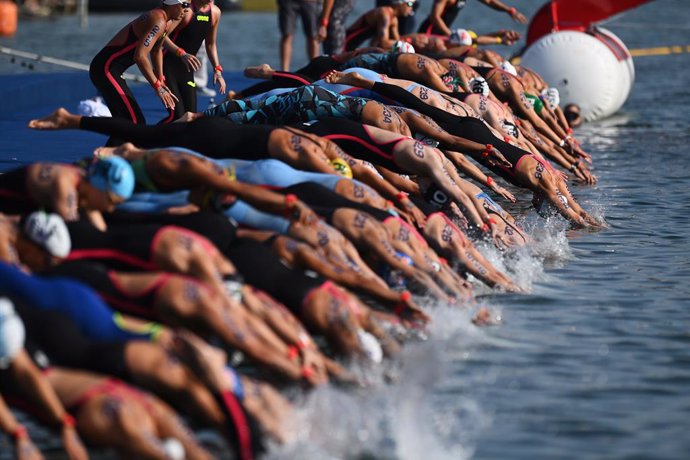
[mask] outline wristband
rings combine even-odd
[[[321,22],[321,26],[324,27],[328,27],[329,23],[329,20],[327,19],[323,19]]]
[[[489,225],[485,223],[480,227],[481,231],[485,233],[489,231]]]
[[[576,160],[571,166],[569,169],[572,173],[573,172],[578,168],[579,164],[579,160]]]
[[[494,182],[493,178],[492,177],[487,175],[486,184],[489,187],[491,187]]]
[[[496,37],[497,41],[496,44],[502,44],[503,42],[502,38],[500,37]]]
[[[222,73],[223,71],[223,67],[219,64],[215,66],[214,69],[215,72],[219,72]]]
[[[69,413],[65,413],[62,418],[62,422],[64,427],[69,427],[71,428],[75,427],[75,420]]]
[[[185,50],[183,48],[179,47],[176,52],[176,54],[178,57],[182,57],[187,54]]]
[[[289,195],[285,195],[284,208],[284,215],[287,217],[292,217],[292,213],[294,205],[298,202],[298,199],[296,195],[292,194],[287,194]]]
[[[511,7],[508,11],[511,16],[516,14],[517,11],[515,7]]]
[[[288,346],[287,356],[289,360],[293,361],[297,359],[299,355],[299,351],[297,347],[290,345],[292,346]]]
[[[301,370],[302,377],[303,377],[308,380],[314,376],[314,372],[313,369],[308,366],[304,366]]]
[[[404,200],[408,198],[408,195],[404,192],[401,191],[397,193],[395,197],[398,202],[402,202]]]
[[[11,433],[11,437],[16,441],[20,440],[25,439],[29,436],[26,429],[23,425],[19,424],[18,424],[14,431]]]
[[[494,219],[493,217],[489,217],[487,220],[487,222],[493,225],[496,225],[497,223]]]
[[[488,158],[489,154],[493,151],[493,147],[492,144],[486,144],[485,149],[482,153],[482,157],[484,158]]]
[[[403,291],[400,295],[400,302],[402,302],[406,303],[410,301],[412,297],[410,291],[405,290],[407,291]]]
[[[294,345],[300,350],[308,349],[311,345],[311,341],[308,335],[301,333],[299,336],[298,342]]]
[[[159,79],[157,79],[152,85],[152,86],[155,90],[159,90],[163,85],[163,82]]]

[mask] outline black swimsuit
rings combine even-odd
[[[28,167],[25,166],[11,170],[0,175],[0,212],[8,214],[24,214],[29,213],[39,208],[29,194],[27,187],[27,177]]]
[[[524,186],[514,173],[521,160],[526,157],[532,157],[531,153],[510,144],[499,138],[495,137],[488,127],[479,119],[472,117],[464,117],[455,115],[425,103],[409,92],[397,86],[383,83],[375,83],[372,90],[387,97],[401,102],[405,106],[431,118],[436,122],[446,131],[453,135],[486,145],[490,144],[497,148],[511,164],[510,168],[489,164],[482,156],[474,154],[473,158],[514,185]],[[451,149],[454,147],[441,144],[441,148]]]
[[[80,129],[116,136],[133,143],[142,148],[153,148],[171,146],[176,146],[190,149],[212,158],[262,159],[268,157],[268,142],[270,134],[277,127],[268,125],[236,125],[229,121],[220,117],[204,117],[188,123],[173,123],[162,125],[135,125],[125,120],[105,117],[81,117]]]
[[[185,61],[170,51],[164,53],[163,70],[166,77],[166,85],[178,99],[173,110],[168,109],[169,115],[162,122],[170,122],[180,117],[186,112],[197,112],[197,106],[196,89],[194,79],[194,72],[187,69]],[[176,45],[191,55],[196,55],[212,27],[212,7],[206,14],[196,10],[194,2],[189,2],[192,13],[189,23],[185,25],[179,25],[169,37]]]
[[[294,126],[304,131],[323,137],[334,142],[347,153],[353,157],[384,167],[394,172],[405,173],[394,161],[394,150],[399,142],[408,139],[404,136],[386,143],[377,142],[368,132],[366,125],[352,121],[338,118],[325,118],[315,121],[308,122]]]

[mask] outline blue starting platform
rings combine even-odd
[[[66,73],[31,73],[0,76],[0,104],[3,108],[0,112],[0,172],[25,164],[40,161],[70,162],[91,154],[95,148],[104,144],[106,137],[102,135],[74,130],[52,131],[42,131],[32,130],[27,127],[28,120],[46,116],[61,106],[75,114],[80,101],[96,97],[97,92],[86,73],[76,72]],[[149,85],[139,83],[127,82],[142,109],[149,124],[158,123],[166,114],[161,102]],[[228,88],[236,90],[247,86],[253,82],[245,78],[241,72],[225,72],[224,75]],[[204,109],[212,102],[210,97],[198,94],[198,109]],[[224,96],[219,94],[215,98],[215,103],[222,102]]]

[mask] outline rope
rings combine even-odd
[[[12,58],[20,58],[20,59],[56,65],[81,71],[89,71],[89,67],[88,65],[76,62],[22,51],[0,46],[0,55],[9,56]],[[126,73],[122,77],[126,79],[144,83],[147,81],[143,76]],[[28,67],[33,70],[33,65]]]
[[[670,46],[647,48],[638,49],[634,49],[630,50],[630,54],[634,57],[654,56],[663,55],[679,54],[690,53],[690,44],[685,46]]]

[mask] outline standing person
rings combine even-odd
[[[458,14],[466,6],[466,0],[434,0],[429,16],[423,21],[418,30],[419,33],[450,36],[451,32],[451,27]],[[502,11],[510,15],[513,20],[522,24],[528,23],[525,16],[514,7],[510,7],[497,0],[478,0],[482,3],[497,11]]]
[[[318,40],[322,42],[324,54],[332,55],[341,53],[344,48],[346,32],[345,23],[345,19],[351,12],[354,6],[354,0],[324,0],[323,8],[319,23],[318,36]]]
[[[405,35],[409,34],[413,32],[415,27],[415,20],[414,15],[417,11],[419,7],[419,2],[416,2],[413,7],[413,13],[408,16],[400,17],[398,27],[401,35]],[[376,7],[385,6],[390,6],[396,4],[395,0],[376,0]]]
[[[161,6],[143,14],[120,30],[92,60],[89,71],[92,82],[102,95],[113,117],[125,118],[137,124],[145,124],[145,117],[122,76],[125,71],[135,63],[142,74],[152,86],[165,107],[173,109],[177,98],[167,87],[162,72],[162,38],[175,28],[191,4],[181,0],[161,0]],[[119,140],[111,138],[108,142],[109,145],[117,145]]]
[[[164,42],[165,51],[163,62],[163,70],[166,77],[167,88],[176,96],[178,100],[174,107],[168,107],[168,115],[162,122],[170,122],[177,119],[187,111],[195,112],[197,105],[196,88],[194,72],[201,68],[201,61],[196,56],[204,42],[206,52],[214,69],[213,83],[218,84],[220,93],[224,95],[226,86],[222,73],[223,69],[218,58],[216,42],[217,30],[221,15],[220,9],[210,0],[191,0],[190,9],[186,9],[180,23]]]
[[[318,54],[317,27],[316,21],[318,4],[316,0],[278,0],[278,22],[281,35],[280,44],[280,49],[281,69],[285,71],[289,70],[292,53],[292,42],[296,25],[297,14],[299,14],[302,20],[302,25],[305,36],[308,60],[314,59]]]
[[[371,9],[358,18],[346,31],[345,51],[351,51],[356,49],[368,39],[371,39],[370,46],[380,47],[386,49],[390,49],[396,41],[400,40],[400,35],[398,27],[399,19],[413,14],[416,0],[391,0],[391,5],[378,7]]]

